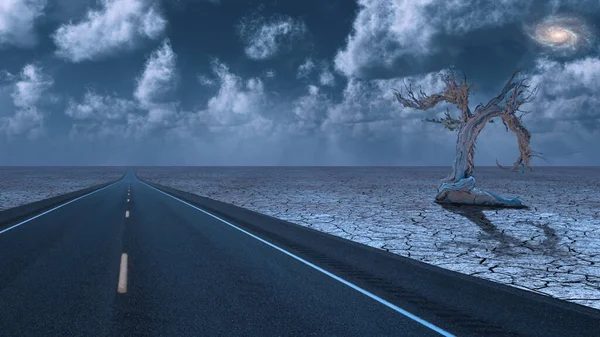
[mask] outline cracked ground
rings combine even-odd
[[[154,168],[137,168],[137,175],[147,180],[239,206],[444,268],[600,309],[600,167],[563,168],[541,167],[532,172],[506,172],[494,167],[476,168],[475,176],[478,188],[506,197],[519,197],[530,209],[503,209],[447,206],[443,207],[433,202],[438,182],[450,172],[450,168],[378,167],[320,167],[316,168],[272,167],[234,167]]]
[[[0,167],[0,210],[11,208],[63,194],[78,190],[117,179],[124,174],[125,169],[121,167]]]

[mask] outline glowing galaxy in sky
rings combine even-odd
[[[528,35],[535,41],[542,46],[556,52],[566,54],[588,49],[593,45],[594,35],[590,27],[582,20],[576,17],[563,15],[564,16],[551,16],[533,25],[526,28]]]

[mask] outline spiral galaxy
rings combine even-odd
[[[527,27],[527,34],[536,42],[543,47],[555,52],[564,53],[573,53],[581,50],[590,48],[593,44],[594,34],[588,25],[582,20],[578,18],[570,16],[551,16],[534,25]]]

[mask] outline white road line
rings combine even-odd
[[[130,214],[130,212],[128,209],[125,213],[125,217],[128,218],[129,218]]]
[[[118,181],[111,184],[102,188],[86,194],[77,198],[60,205],[53,208],[37,215],[23,221],[5,229],[1,230],[0,229],[0,234],[2,234],[22,225],[30,221],[49,213],[60,208],[79,200],[86,197],[110,187],[115,184],[119,183],[121,181]]]
[[[121,257],[120,268],[119,274],[117,292],[123,294],[127,292],[128,272],[128,255],[124,252]]]
[[[225,220],[183,200],[173,196],[154,187],[147,184],[140,180],[145,185],[163,194],[181,202],[209,216],[222,222],[235,229],[240,231],[265,244],[285,254],[310,267],[359,292],[416,322],[421,324],[445,337],[455,337],[454,335],[419,317],[399,307],[372,293],[321,268],[291,253],[286,250],[275,245],[241,228],[236,226]]]
[[[127,199],[128,204],[130,201],[130,199]]]

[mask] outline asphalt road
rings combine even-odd
[[[0,228],[0,336],[444,336],[476,336],[476,331],[439,317],[426,318],[412,310],[405,311],[401,301],[391,302],[366,289],[333,275],[304,259],[207,214],[136,179],[131,171],[120,181],[9,230]],[[571,325],[563,336],[592,336],[595,316],[584,316],[578,332]],[[510,335],[507,330],[497,335]]]

